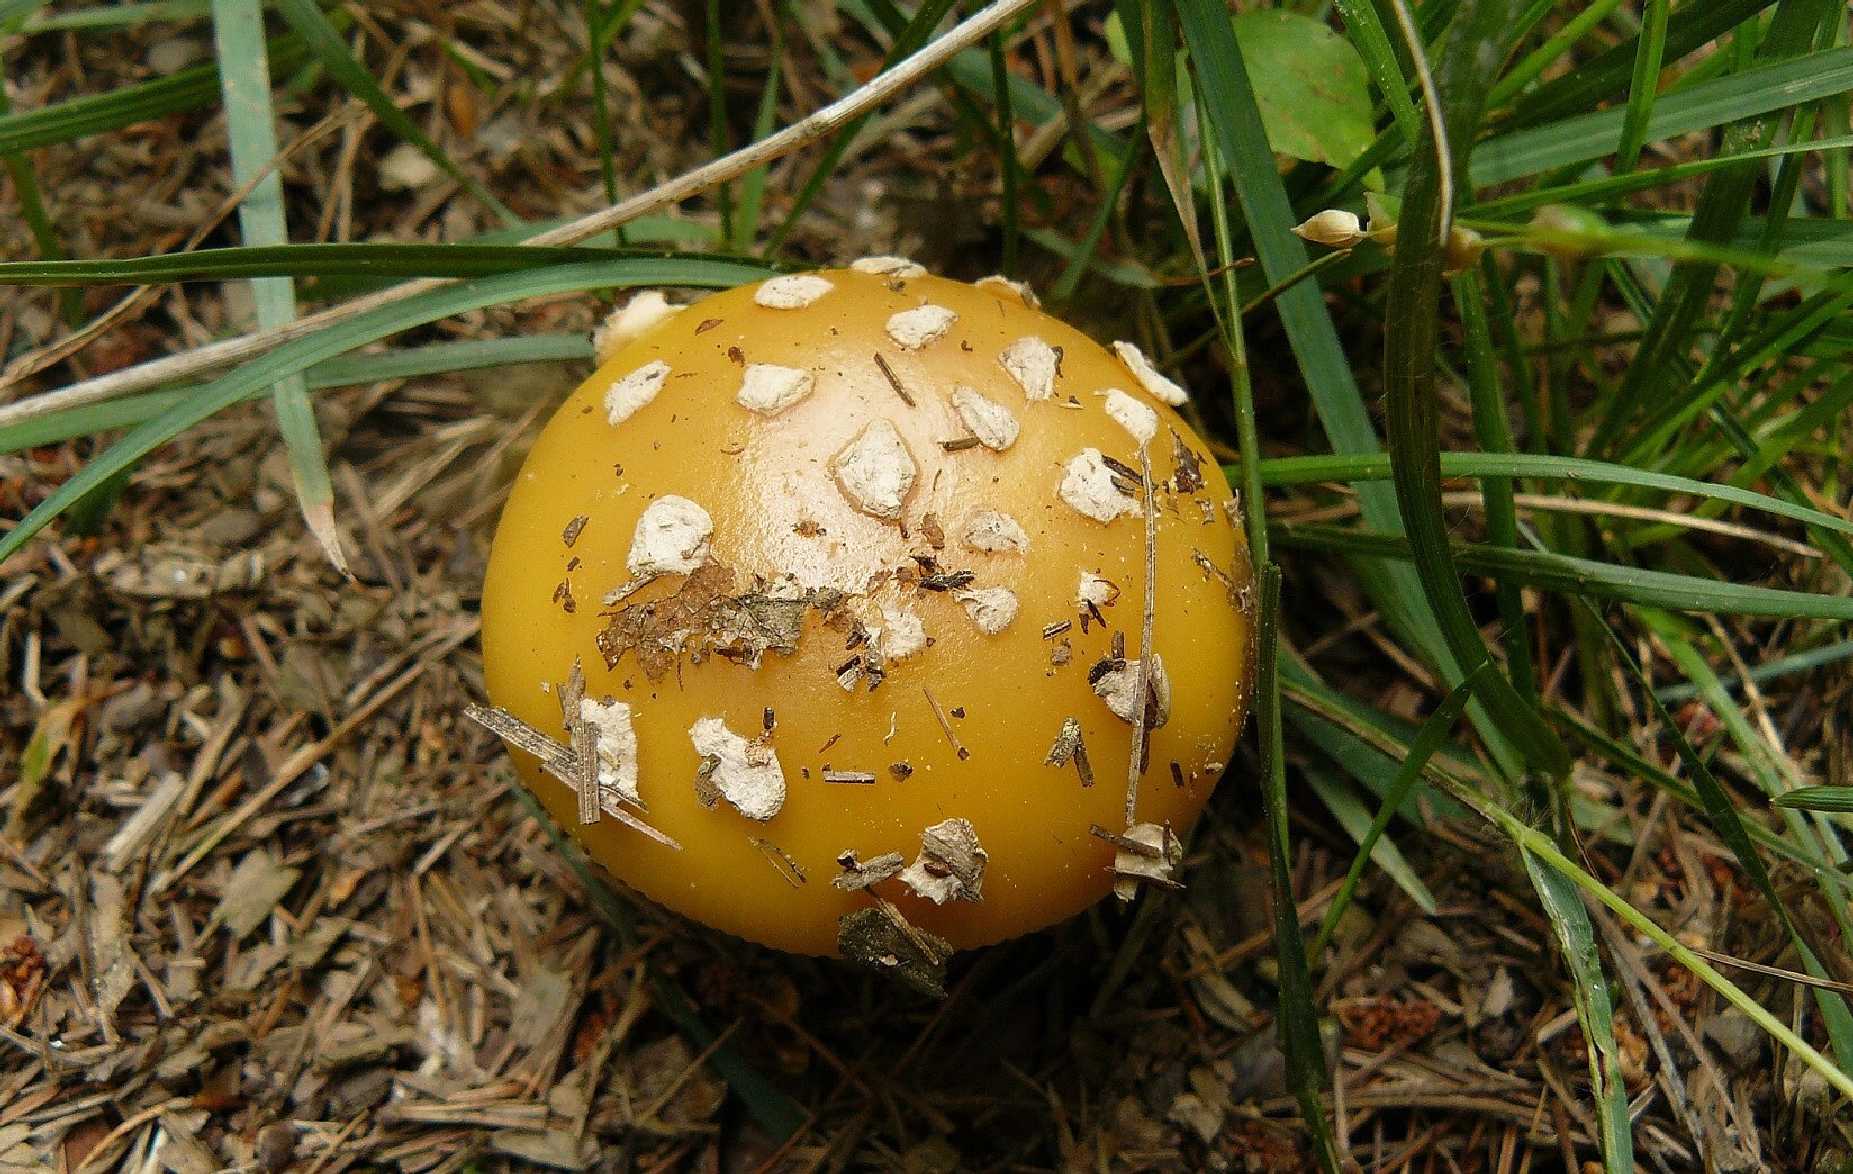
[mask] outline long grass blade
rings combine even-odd
[[[763,269],[687,258],[673,261],[618,261],[556,267],[538,272],[507,274],[458,283],[384,305],[284,345],[207,384],[159,416],[135,427],[44,499],[0,539],[0,561],[12,554],[87,492],[194,425],[284,377],[397,332],[477,308],[524,298],[604,287],[679,285],[726,287],[759,278]]]
[[[1272,563],[1262,566],[1256,703],[1263,760],[1262,789],[1268,832],[1271,898],[1280,983],[1279,1029],[1286,1061],[1288,1086],[1297,1101],[1321,1169],[1334,1174],[1340,1169],[1320,1093],[1328,1084],[1308,961],[1293,893],[1279,684],[1278,680],[1280,573]]]
[[[221,63],[223,100],[227,120],[233,179],[241,188],[269,166],[278,152],[268,62],[264,55],[263,9],[244,0],[213,0],[213,25],[217,55]],[[300,371],[283,376],[273,387],[273,404],[290,463],[295,492],[306,525],[333,566],[345,576],[349,570],[333,515],[333,489],[316,420]],[[283,245],[287,240],[280,176],[272,168],[250,188],[239,207],[241,234],[246,243],[258,247]],[[280,327],[296,317],[294,288],[289,277],[251,278],[250,283],[258,325],[265,329]]]
[[[1451,211],[1455,179],[1464,162],[1490,82],[1480,61],[1498,53],[1512,15],[1507,0],[1467,0],[1451,28],[1437,73],[1444,121],[1426,129],[1412,162],[1403,197],[1385,312],[1394,327],[1385,333],[1386,418],[1393,484],[1416,571],[1453,657],[1475,680],[1478,699],[1519,747],[1531,772],[1559,780],[1569,771],[1569,754],[1539,713],[1501,673],[1479,671],[1492,661],[1462,592],[1449,543],[1440,490],[1438,407],[1435,377],[1442,275],[1452,230]]]

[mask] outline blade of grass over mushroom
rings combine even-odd
[[[554,361],[589,360],[595,356],[590,340],[585,334],[553,334],[439,343],[420,347],[345,355],[316,364],[303,371],[306,386],[310,391],[475,369]],[[74,408],[0,427],[0,455],[142,423],[185,402],[196,386],[148,393]],[[260,388],[245,399],[260,399],[266,392]]]
[[[1279,966],[1280,999],[1278,1027],[1286,1060],[1287,1083],[1297,1101],[1321,1169],[1335,1173],[1339,1167],[1321,1095],[1328,1084],[1309,967],[1292,887],[1291,854],[1279,682],[1280,571],[1270,562],[1260,569],[1259,649],[1256,664],[1256,719],[1261,745],[1262,763],[1261,778],[1267,833],[1275,948]]]
[[[1529,770],[1559,780],[1569,771],[1569,754],[1538,712],[1501,673],[1476,671],[1491,660],[1463,593],[1449,543],[1440,492],[1439,433],[1435,371],[1443,265],[1450,240],[1452,188],[1478,121],[1490,80],[1479,62],[1490,51],[1497,54],[1511,14],[1506,0],[1467,0],[1451,27],[1437,73],[1444,118],[1428,128],[1412,159],[1399,217],[1397,247],[1391,267],[1385,314],[1397,326],[1385,333],[1386,416],[1393,483],[1417,574],[1455,660],[1474,677],[1477,697],[1522,751]]]
[[[232,176],[237,185],[248,185],[278,154],[269,70],[264,48],[262,8],[239,0],[213,0],[213,26],[230,146]],[[333,515],[333,490],[316,420],[300,371],[283,376],[273,387],[273,405],[290,464],[296,497],[305,522],[332,565],[345,576],[348,569]],[[272,168],[247,192],[239,207],[240,234],[246,243],[257,247],[285,245],[287,239],[280,176]],[[249,279],[258,325],[267,329],[281,326],[295,318],[295,294],[289,277],[260,277]]]
[[[89,490],[189,428],[285,376],[397,332],[474,309],[530,297],[617,286],[680,285],[726,287],[757,279],[764,272],[757,268],[690,258],[660,261],[633,260],[562,266],[536,272],[499,275],[447,286],[382,306],[286,344],[201,387],[159,416],[138,425],[55,490],[0,539],[0,560],[10,555]]]
[[[278,10],[334,80],[353,97],[363,102],[387,129],[416,148],[510,226],[520,226],[522,219],[464,170],[405,114],[361,63],[350,52],[341,37],[314,0],[275,0]]]
[[[1574,884],[1559,871],[1530,850],[1520,850],[1539,902],[1552,926],[1572,980],[1575,1008],[1584,1036],[1593,1096],[1597,1106],[1597,1121],[1605,1174],[1623,1174],[1634,1169],[1631,1120],[1620,1049],[1615,1038],[1612,999],[1595,939],[1595,930]]]
[[[1534,550],[1515,550],[1479,544],[1455,543],[1451,556],[1460,569],[1569,595],[1643,604],[1672,610],[1778,618],[1853,620],[1853,598],[1726,582]],[[1413,559],[1412,548],[1404,536],[1324,526],[1277,524],[1272,527],[1274,542],[1295,548],[1374,557]]]
[[[1746,825],[1727,791],[1661,699],[1653,694],[1643,672],[1624,639],[1591,608],[1592,619],[1608,637],[1616,661],[1635,682],[1685,767],[1702,812],[1781,924],[1801,958],[1805,969],[1817,978],[1830,978],[1821,962],[1819,950],[1825,948],[1791,914],[1746,829]],[[1736,710],[1701,657],[1678,635],[1670,617],[1647,612],[1643,616],[1670,651],[1684,672],[1701,676],[1700,687],[1715,712],[1726,713]],[[1853,1072],[1853,1015],[1839,994],[1817,989],[1816,998],[1842,1070]],[[1832,904],[1845,904],[1845,883],[1824,894]],[[1789,816],[1790,840],[1803,840],[1798,816]],[[1737,715],[1736,729],[1746,729],[1748,724]],[[1821,841],[1837,847],[1838,841],[1830,835]]]
[[[1270,283],[1279,284],[1308,266],[1308,258],[1301,241],[1291,231],[1297,221],[1283,186],[1226,8],[1215,0],[1177,0],[1185,50],[1196,77],[1204,121],[1230,173],[1262,271]],[[1302,281],[1285,290],[1274,302],[1321,424],[1333,448],[1340,453],[1378,453],[1379,439],[1319,289]],[[1367,563],[1357,565],[1368,594],[1396,630],[1410,640],[1452,683],[1460,673],[1412,570]],[[1401,529],[1394,492],[1388,486],[1365,486],[1358,493],[1365,518],[1373,528],[1391,531]],[[1491,754],[1508,770],[1516,770],[1519,756],[1504,732],[1477,705],[1469,711]]]

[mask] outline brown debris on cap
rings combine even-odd
[[[854,851],[845,851],[835,858],[842,872],[832,880],[833,886],[843,891],[860,891],[899,875],[905,867],[904,857],[898,852],[883,853],[862,862]]]
[[[975,831],[968,820],[955,817],[930,826],[923,831],[920,856],[900,874],[900,880],[921,897],[942,905],[948,900],[977,901],[981,899],[983,878],[988,856],[979,844]]]
[[[1093,787],[1095,780],[1083,738],[1082,727],[1075,717],[1069,716],[1064,718],[1059,732],[1044,760],[1045,765],[1061,767],[1073,762],[1083,788]]]
[[[464,707],[463,715],[505,741],[511,746],[536,757],[543,772],[577,791],[579,766],[571,750],[503,709],[470,704]],[[620,805],[612,795],[601,796],[603,812],[662,845],[679,850],[682,846],[669,836],[646,823]]]

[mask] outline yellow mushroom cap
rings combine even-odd
[[[597,744],[602,807],[627,810],[680,845],[665,847],[610,816],[582,825],[574,790],[517,751],[523,780],[597,861],[645,896],[712,927],[785,950],[833,954],[843,916],[887,899],[914,925],[963,948],[999,941],[1075,915],[1114,887],[1116,848],[1089,829],[1123,834],[1145,587],[1141,437],[1154,483],[1156,570],[1152,728],[1136,819],[1183,833],[1209,797],[1244,722],[1252,660],[1251,568],[1227,487],[1204,444],[1165,401],[1182,394],[1129,346],[1114,353],[1037,309],[1009,282],[959,283],[891,265],[778,277],[711,297],[652,326],[611,352],[546,426],[519,472],[493,544],[483,599],[484,673],[492,702],[564,746],[572,740],[560,703],[576,660],[583,664],[582,745]],[[862,864],[894,852],[910,867],[863,890],[836,886],[846,852]],[[1087,769],[1059,750],[1078,731]]]

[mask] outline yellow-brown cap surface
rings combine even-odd
[[[1005,282],[968,285],[889,265],[890,273],[838,269],[727,291],[656,323],[615,348],[544,429],[520,472],[495,537],[483,602],[485,679],[493,703],[564,744],[561,692],[579,658],[607,791],[635,791],[641,818],[681,844],[665,848],[609,817],[581,826],[574,792],[518,753],[523,779],[596,860],[648,897],[712,927],[794,952],[832,953],[840,917],[875,898],[833,886],[840,855],[920,857],[924,830],[965,819],[985,856],[982,881],[936,905],[915,888],[962,889],[928,867],[874,886],[913,922],[963,949],[1036,929],[1079,912],[1111,888],[1115,850],[1089,827],[1121,832],[1133,728],[1108,703],[1134,714],[1132,674],[1101,663],[1123,638],[1125,658],[1139,658],[1145,547],[1136,434],[1147,429],[1156,511],[1155,649],[1170,696],[1138,793],[1138,820],[1186,829],[1232,754],[1248,696],[1252,639],[1248,559],[1223,478],[1200,439],[1148,389],[1171,394],[1134,351],[1112,352],[1031,306]],[[1078,725],[1093,786],[1076,763],[1046,764],[1069,719]]]

